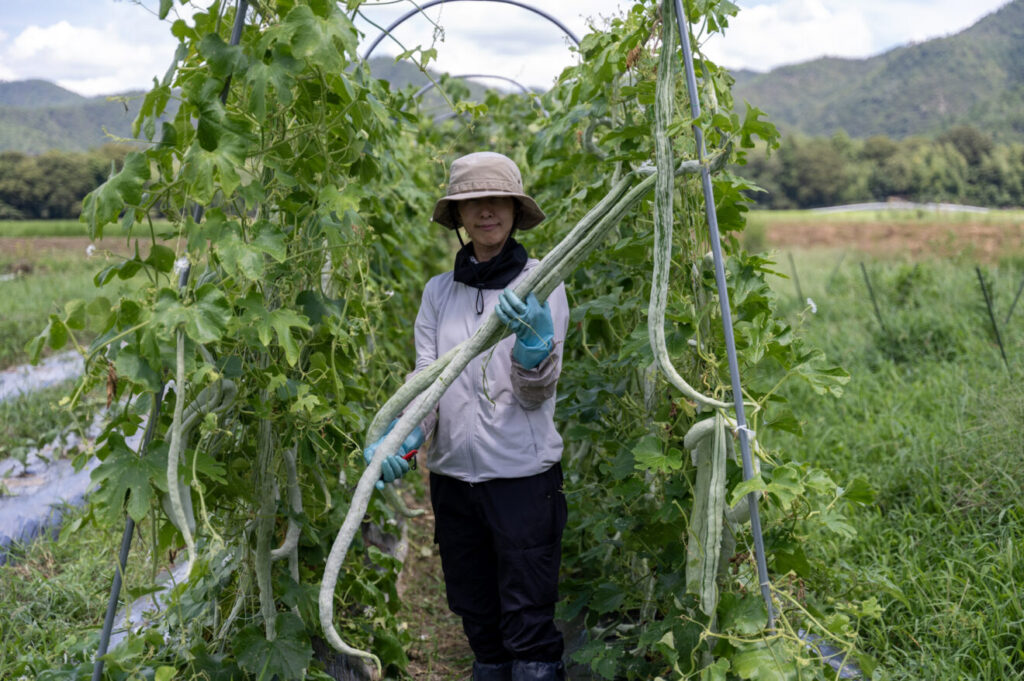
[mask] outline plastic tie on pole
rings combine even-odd
[[[750,429],[744,425],[737,425],[733,430],[734,434],[738,436],[741,431],[746,433],[750,440],[756,439],[756,432]]]

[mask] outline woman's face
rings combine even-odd
[[[461,224],[466,230],[473,244],[477,260],[482,262],[490,259],[500,252],[513,227],[515,218],[515,199],[507,196],[490,196],[456,202]]]

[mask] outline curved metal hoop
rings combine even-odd
[[[580,41],[571,30],[555,17],[527,3],[516,0],[431,0],[408,12],[388,26],[374,41],[363,55],[362,60],[367,61],[380,42],[396,28],[410,18],[434,6],[447,3],[464,1],[473,2],[494,2],[511,5],[525,9],[542,17],[557,26],[579,47]]]
[[[450,78],[461,79],[487,78],[498,79],[508,82],[518,87],[525,95],[533,97],[540,111],[546,119],[549,115],[536,93],[530,90],[516,80],[503,76],[491,74],[463,74],[461,75],[450,75]],[[437,82],[432,81],[422,87],[412,95],[416,99],[422,97],[425,93],[438,86]],[[442,116],[440,120],[445,120],[451,116]]]
[[[499,79],[517,86],[523,93],[529,95],[534,93],[517,81],[508,77],[492,74],[466,74],[458,75],[450,74],[449,77],[455,79],[467,79],[484,78]],[[438,85],[437,83],[432,81],[422,87],[412,95],[417,99]]]

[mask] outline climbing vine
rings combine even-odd
[[[409,637],[395,617],[397,561],[363,538],[364,519],[396,529],[404,511],[372,491],[379,460],[365,471],[361,451],[418,393],[443,390],[444,376],[505,332],[490,321],[461,357],[447,356],[399,390],[413,359],[411,326],[424,282],[447,266],[450,247],[427,220],[449,157],[490,147],[516,158],[550,219],[522,239],[545,264],[522,286],[543,296],[564,278],[573,309],[558,408],[572,517],[566,541],[564,618],[588,633],[575,659],[602,677],[825,678],[795,631],[858,606],[812,595],[816,572],[823,570],[808,542],[851,532],[842,511],[860,498],[819,471],[769,451],[772,429],[799,430],[780,393],[788,380],[806,380],[822,395],[839,394],[847,376],[827,363],[775,309],[769,260],[740,250],[746,182],[722,168],[741,161],[755,136],[775,145],[778,133],[751,108],[743,119],[733,110],[728,73],[701,57],[702,126],[710,148],[745,390],[762,456],[760,475],[744,483],[727,442],[730,396],[700,193],[695,182],[696,152],[684,107],[657,107],[658,95],[687,100],[656,3],[644,2],[584,38],[579,59],[541,99],[493,95],[442,125],[419,113],[411,92],[392,92],[359,62],[351,16],[359,2],[290,1],[254,4],[238,45],[228,44],[232,5],[216,2],[171,26],[180,43],[170,70],[143,99],[135,130],[146,144],[84,202],[83,218],[94,238],[119,220],[135,247],[132,257],[109,256],[95,284],[137,279],[135,292],[55,316],[31,348],[58,347],[87,325],[98,331],[78,394],[116,374],[116,405],[99,444],[91,522],[115,523],[125,510],[143,527],[155,556],[185,548],[191,579],[176,589],[165,622],[176,635],[147,643],[149,656],[112,657],[112,673],[135,673],[160,662],[198,675],[233,672],[292,680],[323,669],[312,653],[316,638],[400,674]],[[766,530],[783,626],[768,633],[742,521],[731,509],[748,492],[761,493],[769,512]],[[708,525],[693,525],[693,507],[704,493],[704,513],[730,550],[690,575]],[[713,31],[725,28],[735,6],[712,0],[688,3],[688,24]],[[125,444],[165,392],[151,451],[141,458]],[[676,231],[656,238],[651,189],[676,208]],[[648,320],[652,251],[670,247],[654,297],[663,319]],[[825,633],[855,651],[856,628],[847,623]],[[656,173],[655,142],[670,143],[676,159]],[[710,439],[683,439],[710,416],[719,425]],[[658,366],[670,365],[692,392],[657,377]],[[417,420],[412,410],[389,437],[399,442]],[[169,231],[151,220],[158,213],[171,219]],[[651,346],[650,324],[664,329]],[[715,480],[710,504],[703,478]]]

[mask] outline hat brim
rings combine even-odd
[[[432,221],[454,230],[459,226],[452,221],[449,205],[452,202],[492,196],[507,196],[517,199],[521,207],[520,218],[515,228],[522,230],[530,230],[544,220],[546,216],[533,199],[527,195],[520,193],[491,190],[481,190],[483,191],[467,192],[446,196],[438,200],[433,211]]]

